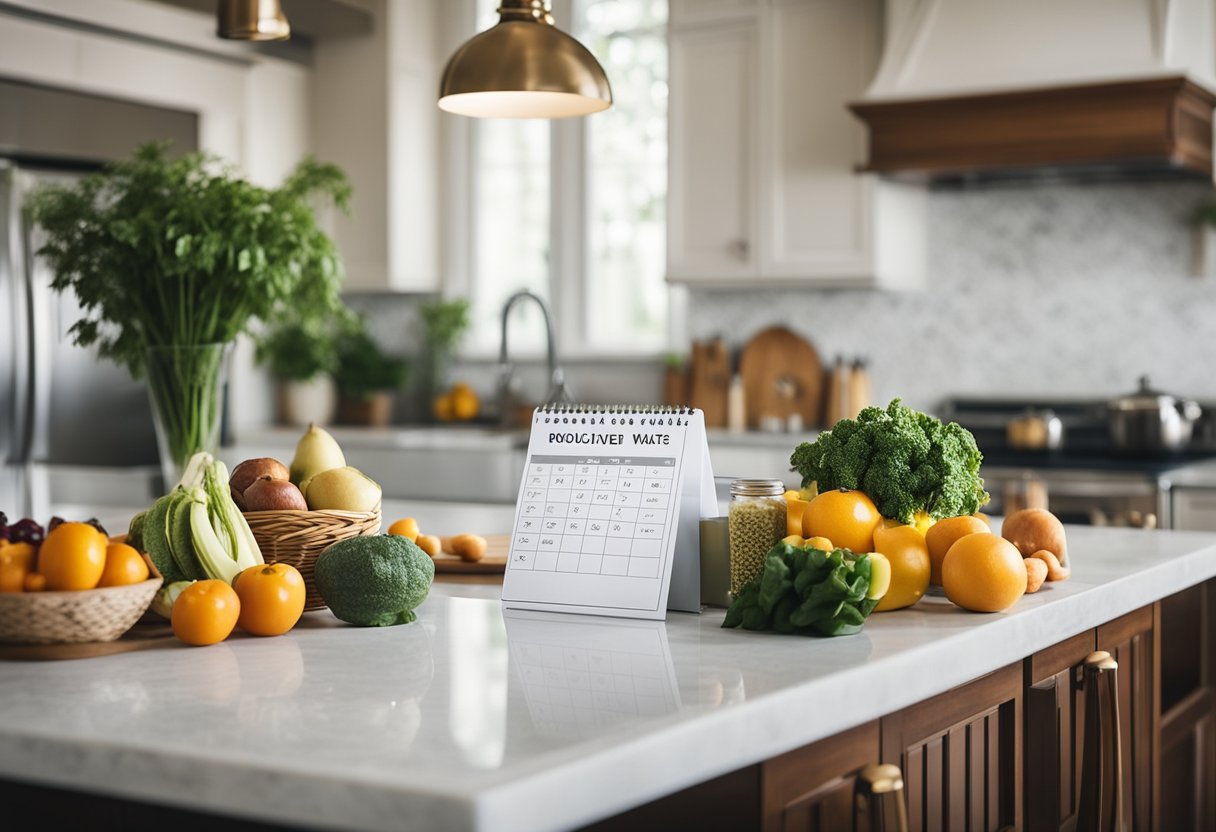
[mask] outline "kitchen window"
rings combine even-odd
[[[474,355],[495,357],[500,343],[502,305],[512,293],[525,287],[545,298],[553,313],[562,355],[655,355],[667,345],[669,290],[664,279],[666,251],[667,73],[667,0],[555,0],[552,5],[559,27],[577,37],[602,63],[613,87],[614,104],[609,110],[586,118],[561,120],[467,120],[466,171],[455,165],[455,178],[468,177],[462,191],[469,203],[464,237],[470,244],[453,271],[450,289],[471,299],[473,325],[465,350]],[[511,354],[539,354],[545,347],[539,309],[523,303],[512,313]],[[497,23],[497,0],[476,0],[476,32]]]

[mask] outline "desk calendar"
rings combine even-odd
[[[684,408],[629,408],[618,406],[553,406],[536,409],[518,498],[502,595],[503,607],[654,619],[664,619],[667,610],[700,611],[699,520],[718,514],[702,412]]]

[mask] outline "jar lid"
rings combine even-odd
[[[738,479],[731,482],[730,490],[731,496],[780,496],[784,494],[785,488],[783,481],[778,479],[757,478],[759,479]]]

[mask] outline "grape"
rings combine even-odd
[[[92,526],[104,536],[109,537],[108,533],[97,518],[93,517],[88,519],[86,523]]]
[[[44,528],[31,518],[25,518],[14,524],[9,528],[10,540],[15,543],[26,542],[30,543],[36,547],[40,545],[45,536]]]
[[[0,511],[0,540],[9,540],[9,531],[7,515],[4,512]]]
[[[46,533],[48,534],[65,521],[62,517],[57,516],[53,516],[46,527]]]

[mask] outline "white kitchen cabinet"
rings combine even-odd
[[[863,96],[878,67],[882,32],[880,0],[766,0],[740,10],[672,4],[671,17],[668,280],[700,287],[741,287],[760,283],[793,285],[915,287],[923,277],[925,192],[923,187],[892,182],[856,172],[866,156],[866,132],[846,106]]]
[[[746,279],[757,271],[757,185],[758,161],[755,153],[758,121],[758,31],[754,21],[745,21],[672,34],[670,57],[670,121],[668,239],[669,279],[693,279],[705,274]]]

